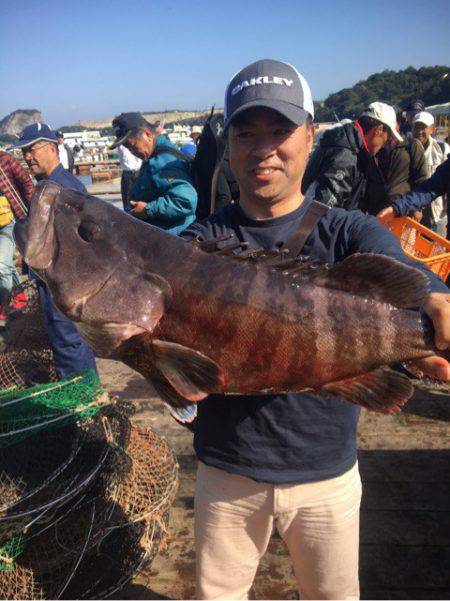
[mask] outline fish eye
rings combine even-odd
[[[89,243],[95,240],[100,238],[101,229],[97,224],[91,221],[83,221],[78,228],[78,234],[84,241]]]

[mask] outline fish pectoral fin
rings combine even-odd
[[[404,375],[388,369],[381,368],[371,372],[355,377],[327,384],[319,389],[314,391],[324,396],[335,396],[366,408],[371,411],[381,413],[392,413],[399,412],[402,405],[412,396],[414,388],[409,378]]]
[[[154,365],[177,392],[184,398],[192,402],[200,401],[212,392],[219,391],[225,384],[225,374],[222,368],[212,360],[198,351],[175,343],[155,339],[152,343],[152,348]]]
[[[197,415],[197,404],[188,401],[178,394],[174,388],[169,383],[156,379],[151,382],[160,396],[164,404],[168,409],[172,416],[178,421],[182,423],[189,423],[193,421]]]

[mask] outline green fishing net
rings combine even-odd
[[[45,428],[61,427],[71,421],[88,419],[97,413],[105,401],[105,396],[101,388],[99,378],[93,370],[59,381],[38,385],[22,391],[15,388],[0,392],[0,448],[10,444],[15,444],[38,429]]]

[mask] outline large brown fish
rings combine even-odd
[[[142,222],[101,200],[47,183],[38,185],[27,221],[16,225],[15,238],[26,261],[47,284],[57,307],[73,321],[98,355],[118,358],[151,380],[178,420],[191,421],[195,415],[195,403],[212,393],[259,394],[307,390],[326,396],[337,396],[379,412],[396,411],[413,394],[409,378],[380,367],[434,354],[432,324],[418,312],[429,290],[426,275],[386,256],[355,254],[330,269],[313,267],[293,261],[283,263],[283,268],[206,252],[208,243],[203,249]]]

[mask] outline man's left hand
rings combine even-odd
[[[432,320],[435,332],[435,344],[437,349],[444,351],[450,349],[450,294],[442,293],[430,293],[424,305],[423,310]],[[446,381],[450,381],[450,363],[442,357],[435,355],[409,362],[413,367],[428,376],[437,379]]]
[[[147,216],[146,207],[146,203],[141,201],[130,201],[130,203],[134,208],[128,213],[140,219],[145,220],[146,220]]]

